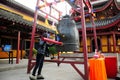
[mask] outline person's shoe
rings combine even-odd
[[[45,78],[41,75],[37,75],[37,79],[43,79]]]
[[[36,76],[31,75],[29,76],[30,80],[36,80]]]

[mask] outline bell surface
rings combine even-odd
[[[63,46],[58,46],[57,50],[58,48],[58,50],[63,52],[63,51],[67,52],[68,51],[79,51],[79,33],[74,20],[71,19],[69,15],[67,15],[63,17],[60,21],[57,27],[57,29],[61,36],[60,37],[60,41],[63,42]]]

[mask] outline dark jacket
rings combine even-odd
[[[48,47],[50,47],[54,45],[55,44],[49,44],[44,41],[40,40],[39,45],[38,52],[37,50],[38,54],[45,54],[43,55],[49,54],[49,50]]]

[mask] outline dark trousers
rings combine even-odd
[[[42,70],[44,60],[44,56],[45,55],[41,54],[38,53],[36,57],[36,64],[33,70],[33,71],[32,75],[36,76],[35,75],[38,68],[38,72],[37,75],[40,75]]]

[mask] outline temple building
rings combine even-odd
[[[115,53],[120,51],[120,35],[119,37],[120,31],[120,1],[118,0],[99,0],[101,1],[95,0],[91,0],[92,8],[92,15],[90,14],[88,9],[85,5],[85,21],[87,37],[87,48],[89,53],[94,52],[96,48],[96,44],[97,44],[98,51],[99,50],[105,53]],[[30,45],[31,34],[34,20],[34,11],[27,7],[13,0],[3,0],[1,1],[0,2],[0,47],[2,47],[2,45],[8,44],[12,45],[12,49],[15,50],[16,50],[20,47],[19,49],[21,50],[25,50],[29,49]],[[83,50],[83,42],[82,31],[81,14],[79,11],[80,8],[79,8],[77,0],[75,0],[72,2],[69,1],[69,0],[65,0],[73,7],[71,8],[75,8],[78,10],[72,9],[71,9],[70,13],[71,19],[73,19],[75,21],[77,28],[79,32],[79,42],[80,44],[79,49],[82,54]],[[52,24],[54,23],[52,19],[48,18],[48,20],[47,21],[44,15],[38,14],[38,19],[37,23],[35,36],[37,36],[45,32],[47,32],[55,34],[56,32],[56,27],[58,23],[57,22],[54,26],[54,28]],[[18,39],[20,37],[20,41],[18,44]],[[95,41],[96,39],[96,43]]]
[[[0,47],[2,47],[2,45],[12,45],[12,50],[15,50],[15,53],[18,48],[18,46],[20,50],[25,50],[27,51],[30,47],[30,42],[32,31],[33,22],[34,18],[34,11],[27,7],[22,4],[19,3],[13,0],[4,0],[0,1]],[[55,23],[53,26],[53,20],[49,19],[45,19],[44,15],[38,14],[38,19],[36,29],[35,36],[39,37],[40,35],[41,34],[45,32],[52,33],[52,34],[56,33]],[[1,51],[1,58],[5,58],[5,56],[9,56],[3,52],[3,56]],[[18,44],[18,36],[19,38],[19,46]],[[35,46],[36,48],[36,45]]]
[[[14,0],[1,0],[0,3],[0,59],[3,58],[9,58],[9,64],[10,62],[10,58],[12,58],[11,63],[13,63],[13,58],[16,58],[16,63],[19,63],[20,58],[22,59],[26,54],[28,51],[28,62],[27,73],[31,73],[30,72],[36,63],[35,61],[35,57],[33,55],[33,49],[37,47],[39,42],[38,38],[44,33],[49,33],[55,36],[45,38],[43,36],[42,39],[44,41],[55,44],[55,48],[60,49],[55,51],[58,52],[57,59],[45,59],[44,61],[57,63],[58,67],[62,63],[67,63],[71,65],[78,73],[84,80],[88,80],[93,78],[96,80],[96,78],[100,79],[105,78],[104,80],[107,80],[107,77],[110,77],[105,73],[111,73],[114,75],[111,77],[116,78],[117,73],[119,65],[117,61],[119,56],[117,53],[120,53],[120,0],[53,0],[53,2],[49,2],[46,0],[37,0],[36,1],[35,11],[18,2]],[[68,15],[67,12],[68,8],[67,5],[65,6],[66,10],[66,14],[65,16],[61,16],[61,12],[57,9],[57,7],[52,5],[65,1],[71,6],[71,8]],[[49,7],[50,9],[49,13],[47,13],[41,9],[43,7]],[[42,54],[43,53],[45,53],[46,43],[44,48],[43,46]],[[82,64],[82,69],[80,70],[77,68],[81,67],[77,65]],[[115,56],[110,56],[111,53],[116,53]],[[40,1],[42,1],[43,5],[38,5]],[[107,53],[102,55],[99,51],[103,52],[101,53]],[[50,39],[54,37],[54,41]],[[38,11],[39,9],[41,12],[40,14]],[[68,52],[73,52],[69,54]],[[105,55],[108,54],[109,56]],[[84,70],[84,72],[82,71],[81,70]],[[57,44],[58,47],[56,47]],[[56,17],[57,14],[57,19]],[[64,59],[67,58],[66,60]]]
[[[91,19],[90,13],[89,15],[88,12],[87,8],[84,9],[86,9],[85,14],[86,14],[85,17],[86,25],[87,41],[87,47],[89,53],[90,51],[90,53],[95,51],[94,33],[94,27],[95,25],[96,31],[96,35],[97,39],[98,49],[99,50],[105,53],[112,53],[119,52],[120,50],[120,1],[118,0],[103,0],[99,1],[95,0],[91,0],[92,2],[91,1],[93,9],[94,22],[94,26]],[[80,13],[77,11],[73,11],[72,16],[73,16],[75,21],[76,21],[76,24],[79,31],[80,47],[80,52],[83,52],[83,48],[82,33],[81,18]]]

